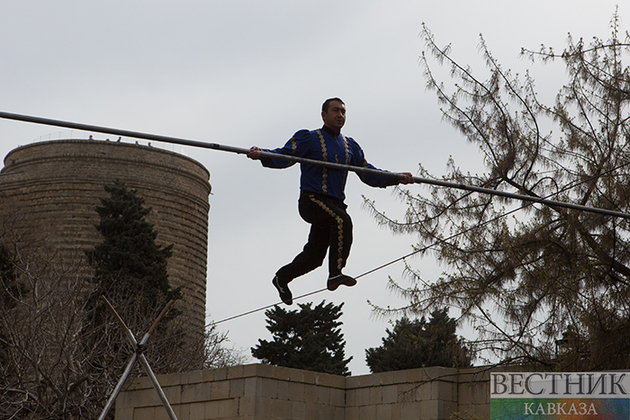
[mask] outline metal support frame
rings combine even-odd
[[[31,116],[5,112],[0,111],[0,118],[88,131],[104,133],[126,137],[157,141],[195,147],[226,151],[239,154],[249,154],[249,149],[166,136],[92,125]],[[450,182],[418,177],[413,177],[415,183],[433,185],[493,195],[560,208],[565,208],[623,218],[630,219],[630,214],[611,210],[591,207],[570,203],[555,201],[535,196],[526,195]],[[284,160],[326,167],[334,169],[385,176],[401,180],[404,176],[398,172],[390,172],[362,167],[327,162],[261,151],[261,157]]]
[[[170,300],[139,343],[138,343],[132,331],[126,325],[122,319],[107,299],[103,295],[102,299],[116,318],[125,332],[129,342],[135,350],[130,359],[123,374],[119,380],[104,408],[98,420],[104,420],[113,406],[118,395],[122,389],[136,361],[138,360],[145,372],[149,377],[165,408],[170,419],[173,420],[178,420],[167,398],[156,377],[143,353],[143,348],[146,343],[159,322],[166,314],[174,302]]]

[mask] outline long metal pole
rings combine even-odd
[[[212,143],[127,130],[37,117],[0,111],[0,118],[88,131],[104,133],[126,137],[143,139],[230,152],[240,154],[248,154],[250,149]],[[539,197],[519,194],[463,184],[418,177],[413,177],[415,183],[433,185],[504,197],[524,201],[542,204],[548,206],[565,208],[623,218],[630,219],[630,214],[616,211],[545,199]],[[398,172],[390,172],[367,168],[340,164],[266,152],[262,151],[260,157],[290,161],[361,173],[379,175],[401,180],[404,176]]]

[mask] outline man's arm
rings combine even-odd
[[[248,152],[247,157],[251,159],[256,160],[260,159],[260,153],[261,149],[260,148],[256,146],[252,146],[250,149],[249,154]]]
[[[253,145],[247,155],[250,159],[260,160],[264,167],[281,169],[289,167],[295,164],[297,162],[281,159],[276,159],[261,155],[261,152],[267,152],[275,154],[300,157],[304,157],[308,154],[311,139],[308,130],[299,130],[282,147],[274,149],[263,149]]]
[[[402,184],[412,184],[414,183],[414,179],[412,173],[408,172],[402,172],[403,178],[401,179],[399,183]]]
[[[414,183],[413,175],[409,172],[403,172],[399,174],[404,177],[395,180],[391,177],[368,174],[362,174],[358,173],[359,178],[365,183],[370,186],[383,188],[388,186],[402,184],[410,184]],[[353,150],[353,159],[350,163],[355,166],[361,166],[377,170],[382,170],[367,162],[364,152],[358,143],[353,139],[349,137],[345,139]],[[390,171],[382,171],[386,173]]]
[[[256,146],[252,146],[250,149],[249,153],[247,155],[248,158],[255,160],[259,160],[260,158],[260,153],[262,149]],[[410,184],[414,183],[413,175],[409,172],[402,172],[403,178],[399,180],[400,185],[401,184]]]

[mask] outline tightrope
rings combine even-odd
[[[450,240],[484,226],[523,209],[523,207],[517,207],[493,218],[443,239],[436,241],[431,244],[406,254],[362,273],[354,278],[357,279],[368,275],[427,250],[441,242]],[[210,322],[203,327],[204,330],[208,328],[258,312],[272,308],[282,303],[281,301],[268,305],[264,306],[238,314],[216,321]],[[575,187],[584,183],[590,182],[593,178],[589,178],[567,186],[554,194],[550,194],[549,197],[560,193],[564,191]],[[327,288],[322,288],[293,298],[299,300],[309,296],[318,294],[327,290]],[[599,176],[612,172],[630,164],[630,162],[622,164],[603,173]],[[189,332],[194,331],[201,328],[196,328],[191,330],[170,336],[175,337],[179,335],[183,335]],[[162,341],[169,337],[157,340],[157,342]]]

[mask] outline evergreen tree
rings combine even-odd
[[[366,350],[366,361],[372,373],[436,366],[451,367],[469,367],[471,363],[468,351],[456,334],[456,321],[448,316],[447,309],[433,311],[428,323],[425,318],[411,320],[406,317],[397,320],[392,331],[386,329],[387,337],[383,339],[382,346]]]
[[[14,308],[24,292],[26,292],[26,288],[24,284],[20,282],[14,266],[13,255],[7,246],[0,244],[0,313],[4,316],[5,312]],[[0,367],[9,368],[10,359],[7,352],[9,346],[6,333],[0,323]]]
[[[123,182],[116,180],[112,186],[106,186],[105,190],[111,197],[101,199],[102,205],[95,208],[100,217],[100,223],[95,227],[102,235],[104,240],[93,249],[87,252],[88,261],[96,269],[93,281],[99,293],[114,299],[118,296],[133,297],[137,306],[134,310],[146,313],[152,313],[171,299],[181,299],[180,291],[171,289],[168,278],[167,261],[172,254],[173,244],[163,247],[156,243],[157,233],[152,225],[144,219],[152,209],[144,207],[144,199],[136,195],[136,190],[128,190]]]
[[[257,346],[251,349],[252,355],[263,362],[262,363],[346,376],[350,374],[347,366],[352,357],[345,359],[345,341],[339,327],[343,323],[338,320],[342,314],[343,303],[337,306],[329,302],[326,306],[323,302],[313,308],[311,303],[305,304],[299,304],[300,310],[287,311],[277,306],[266,311],[267,321],[267,328],[273,335],[273,341],[260,340]]]
[[[19,299],[22,293],[25,292],[25,287],[19,280],[14,265],[13,256],[9,248],[5,244],[0,244],[0,304],[2,308],[9,309],[15,306],[15,301]]]
[[[375,210],[376,217],[395,231],[411,233],[421,239],[417,249],[431,250],[449,270],[431,282],[409,269],[411,286],[392,285],[410,304],[406,310],[423,315],[438,307],[453,306],[462,309],[462,316],[480,332],[478,344],[503,363],[536,363],[547,369],[576,370],[626,369],[630,367],[630,228],[629,219],[545,205],[528,205],[503,198],[432,186],[431,194],[421,195],[401,190],[401,197],[408,205],[407,220],[400,224]],[[533,63],[561,63],[568,80],[549,104],[538,93],[529,68],[519,74],[503,68],[481,38],[480,51],[487,66],[485,75],[455,60],[450,47],[440,46],[427,28],[421,33],[430,53],[422,57],[429,88],[435,91],[446,119],[480,150],[487,170],[480,174],[468,174],[450,162],[451,174],[436,178],[423,170],[422,176],[621,212],[630,214],[630,169],[627,150],[630,144],[630,68],[622,62],[630,56],[630,35],[621,29],[619,16],[615,13],[611,22],[611,38],[568,39],[568,46],[560,53],[544,46],[535,50],[521,50]],[[432,72],[431,57],[448,66],[455,82],[450,88]]]
[[[134,189],[129,190],[123,182],[117,180],[110,186],[105,186],[105,191],[109,193],[109,197],[101,199],[101,205],[96,208],[101,222],[94,227],[103,235],[103,242],[86,252],[89,262],[94,269],[94,276],[91,280],[92,289],[87,299],[88,322],[82,330],[86,349],[97,345],[108,350],[97,353],[91,361],[96,368],[115,376],[117,372],[116,366],[121,367],[127,357],[122,356],[128,347],[121,329],[100,297],[106,297],[135,334],[145,333],[161,309],[172,299],[181,299],[180,290],[170,288],[167,270],[167,260],[172,254],[172,245],[163,247],[156,243],[157,233],[145,218],[152,209],[144,207],[144,199],[138,196]],[[154,335],[161,336],[166,335],[169,323],[182,312],[172,309],[160,323]],[[183,344],[180,340],[171,344],[170,352],[174,352]],[[165,369],[158,364],[153,368],[159,372]]]

